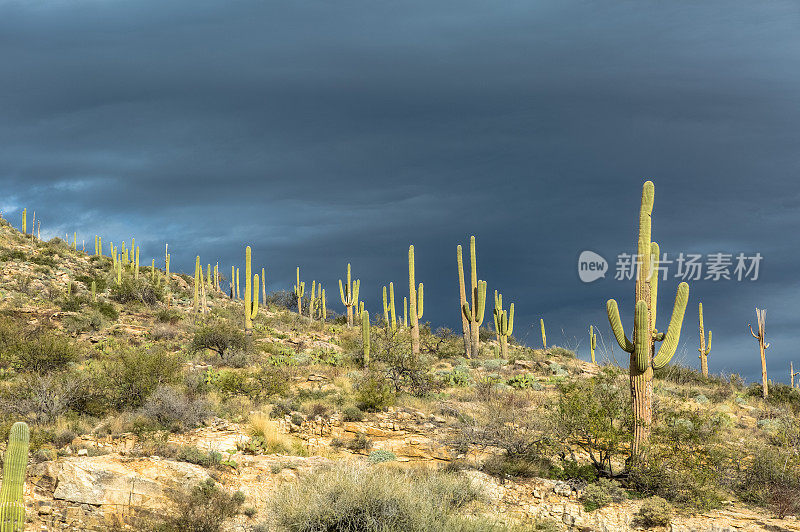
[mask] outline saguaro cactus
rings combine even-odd
[[[765,354],[765,350],[771,345],[765,342],[765,327],[766,309],[760,309],[756,308],[758,334],[752,331],[752,326],[748,324],[751,334],[759,342],[762,370],[762,394],[763,398],[768,398],[768,385],[766,361]]]
[[[595,357],[596,341],[596,335],[593,330],[593,326],[590,325],[589,330],[589,340],[591,359],[591,363],[596,363]]]
[[[703,308],[702,303],[699,303],[699,327],[700,339],[699,356],[701,364],[701,371],[703,376],[707,378],[708,376],[708,368],[707,357],[711,349],[712,335],[712,331],[709,329],[707,344],[705,339],[704,327]]]
[[[265,268],[262,267],[261,271],[262,303],[266,310],[267,303],[266,288],[266,279]]]
[[[791,388],[795,388],[795,377],[799,375],[800,375],[800,372],[794,372],[793,367],[793,363],[794,362],[790,361],[790,368],[789,372],[790,378],[790,384]]]
[[[501,355],[502,358],[508,359],[508,336],[513,334],[514,312],[514,303],[511,304],[508,311],[503,310],[502,295],[495,291],[495,300],[494,317],[495,329],[499,338]]]
[[[248,336],[252,334],[252,320],[257,317],[258,309],[259,275],[252,276],[251,267],[251,247],[247,246],[245,252],[245,296],[244,298],[245,332]]]
[[[423,313],[423,285],[421,282],[417,290],[415,278],[415,265],[414,246],[410,245],[408,255],[409,279],[410,322],[412,345],[412,354],[419,354],[420,350],[420,342],[419,321],[422,317]]]
[[[312,279],[312,288],[309,301],[309,317],[312,321],[314,318],[314,313],[316,306],[316,281]]]
[[[193,310],[196,312],[200,312],[200,305],[199,298],[200,294],[201,274],[200,258],[199,255],[196,258],[194,277],[194,289]]]
[[[407,328],[408,326],[408,306],[407,297],[404,296],[403,301],[403,327]]]
[[[362,325],[361,330],[362,328],[363,359],[364,365],[366,368],[369,364],[370,354],[370,329],[369,312],[365,309],[361,314]]]
[[[16,422],[11,428],[8,445],[4,456],[3,479],[0,491],[0,529],[4,532],[20,532],[24,530],[25,522],[24,487],[29,448],[29,429],[27,424],[23,422]]]
[[[302,300],[304,295],[305,289],[305,282],[300,282],[300,270],[299,265],[296,270],[296,283],[294,287],[294,293],[297,299],[298,315],[302,315]]]
[[[326,293],[325,289],[321,289],[321,319],[324,323],[325,322],[327,317],[326,298]]]
[[[540,324],[542,340],[543,349],[546,349],[547,347],[546,331],[545,326],[543,319],[544,318],[540,318]]]
[[[341,279],[339,279],[340,296],[342,302],[346,308],[348,328],[353,326],[353,308],[358,304],[358,300],[360,285],[360,280],[351,281],[351,266],[349,262],[347,266],[346,284],[344,286]]]
[[[392,281],[391,283],[390,281],[388,290],[389,296],[387,301],[387,289],[385,285],[383,288],[383,298],[384,318],[386,325],[390,327],[393,332],[396,331],[397,324],[396,315],[394,290]]]
[[[469,358],[479,355],[480,343],[479,329],[483,322],[485,309],[487,282],[478,280],[477,273],[475,237],[471,235],[470,242],[471,282],[471,306],[465,301],[462,306],[462,313],[470,323],[470,327],[471,335],[469,352],[464,354]],[[463,273],[460,277],[460,282],[463,286]]]
[[[689,287],[685,282],[679,283],[670,322],[666,333],[656,330],[656,316],[658,281],[658,260],[660,253],[658,245],[651,241],[651,217],[654,200],[654,184],[648,180],[643,187],[639,221],[639,234],[637,258],[638,266],[638,275],[635,288],[636,307],[632,342],[626,337],[619,314],[617,302],[613,299],[607,300],[607,312],[612,331],[621,348],[630,354],[630,383],[634,417],[632,456],[637,457],[643,452],[649,440],[652,416],[653,370],[665,366],[672,358],[676,350],[689,293]],[[663,342],[656,354],[655,340]]]
[[[462,327],[464,341],[465,357],[471,358],[471,341],[470,322],[463,310],[467,302],[465,284],[465,278],[463,266],[462,248],[460,244],[457,247],[457,262],[460,293],[460,303]],[[471,240],[471,243],[474,239],[474,235]]]
[[[27,210],[25,207],[22,212],[22,231],[23,235],[27,234]]]

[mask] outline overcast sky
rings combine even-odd
[[[786,382],[790,359],[800,368],[798,249],[800,218],[800,5],[795,1],[748,2],[405,1],[90,1],[0,2],[0,209],[18,226],[22,206],[36,211],[47,237],[78,231],[79,239],[121,242],[135,236],[144,257],[162,257],[164,241],[169,241],[174,269],[191,270],[196,253],[204,263],[219,261],[223,272],[243,261],[245,244],[252,245],[255,264],[266,266],[269,290],[291,289],[297,264],[305,281],[323,280],[333,309],[342,311],[335,285],[350,261],[369,310],[380,315],[380,287],[394,280],[400,302],[407,291],[407,247],[416,245],[417,280],[425,283],[425,320],[460,329],[455,246],[477,235],[479,276],[517,307],[514,336],[539,346],[538,319],[544,316],[551,342],[574,347],[587,359],[586,328],[593,323],[611,343],[604,301],[616,297],[627,329],[632,325],[634,282],[613,280],[617,254],[635,251],[641,185],[648,177],[656,183],[653,235],[664,253],[762,253],[757,281],[693,281],[677,361],[697,366],[697,302],[703,301],[706,327],[715,331],[709,364],[712,372],[739,372],[752,381],[760,376],[759,348],[747,329],[756,306],[767,309],[770,377]],[[588,248],[608,259],[612,272],[587,285],[577,275],[577,255]],[[679,279],[660,283],[659,323],[665,328]]]

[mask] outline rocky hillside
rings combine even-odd
[[[92,256],[60,240],[41,242],[1,221],[0,226],[0,407],[3,442],[13,421],[27,421],[32,432],[25,493],[28,530],[385,530],[473,530],[626,530],[657,527],[678,530],[800,530],[800,392],[776,385],[767,402],[735,376],[706,378],[687,368],[672,365],[656,373],[652,447],[643,461],[630,463],[630,411],[626,367],[589,364],[559,346],[535,351],[510,339],[505,359],[493,331],[482,329],[480,351],[467,360],[461,333],[422,327],[419,355],[413,355],[408,329],[388,326],[375,308],[369,332],[370,364],[364,362],[365,337],[360,324],[348,328],[337,298],[327,300],[328,316],[299,316],[293,292],[264,294],[249,336],[244,331],[244,303],[229,297],[225,279],[217,289],[215,279],[195,298],[193,277],[150,268],[150,259],[116,268],[108,256]]]

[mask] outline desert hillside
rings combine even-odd
[[[387,309],[359,309],[358,283],[342,272],[343,294],[330,285],[324,294],[298,271],[298,286],[271,293],[263,291],[262,265],[247,266],[243,244],[238,293],[231,296],[230,267],[200,257],[201,273],[165,272],[165,257],[138,257],[135,248],[103,242],[102,255],[94,247],[56,239],[42,241],[2,220],[0,224],[0,436],[4,450],[13,423],[24,421],[31,431],[24,490],[25,530],[282,531],[380,531],[629,530],[800,530],[800,390],[775,383],[764,400],[760,385],[747,385],[737,375],[714,376],[714,352],[709,353],[710,376],[672,363],[656,370],[653,379],[653,423],[648,446],[641,459],[631,460],[633,418],[629,388],[628,357],[587,363],[563,347],[529,348],[515,341],[509,300],[495,316],[493,294],[484,294],[485,315],[474,339],[448,329],[430,329],[420,289],[408,294],[408,279],[395,279]],[[352,305],[345,313],[341,295]],[[694,323],[682,326],[694,336]]]

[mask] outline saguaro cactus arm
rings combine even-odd
[[[663,339],[663,343],[654,357],[653,364],[653,369],[660,369],[669,363],[676,350],[680,336],[681,329],[689,294],[689,287],[687,283],[681,282],[678,287],[671,317],[666,333]]]
[[[633,353],[635,348],[634,344],[626,336],[620,317],[617,302],[613,299],[609,299],[607,302],[607,314],[612,331],[621,349],[629,353]]]

